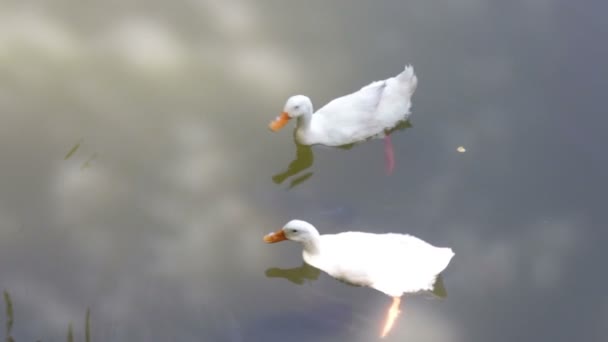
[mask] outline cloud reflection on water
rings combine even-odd
[[[87,307],[91,307],[93,339],[110,341],[180,339],[238,340],[246,336],[263,340],[277,321],[295,327],[307,321],[301,330],[279,332],[293,340],[364,341],[376,337],[386,298],[319,277],[310,287],[264,278],[264,270],[276,265],[277,254],[287,265],[301,262],[291,248],[269,251],[260,237],[295,214],[315,217],[327,231],[353,229],[400,230],[446,242],[460,255],[446,275],[451,297],[439,305],[413,298],[408,300],[393,339],[448,341],[510,341],[514,338],[540,340],[566,334],[588,341],[599,335],[606,304],[584,299],[606,283],[600,273],[595,284],[583,284],[578,260],[599,270],[601,258],[587,258],[599,246],[603,232],[589,220],[603,197],[596,183],[581,169],[576,153],[567,153],[552,134],[557,117],[572,117],[559,108],[588,108],[578,97],[556,97],[549,86],[561,82],[549,76],[581,60],[558,59],[574,38],[564,34],[581,28],[576,22],[563,29],[560,2],[509,3],[488,1],[387,3],[383,5],[315,2],[251,4],[241,1],[150,2],[145,8],[133,2],[38,2],[0,4],[0,101],[3,123],[0,127],[0,157],[3,161],[0,202],[0,286],[11,293],[15,309],[15,340],[64,339],[68,322],[82,322]],[[380,151],[375,144],[314,155],[315,173],[284,195],[270,179],[293,153],[292,145],[265,132],[268,117],[291,93],[306,92],[319,104],[405,62],[411,60],[424,80],[413,104],[416,128],[396,136],[397,178],[369,179]],[[565,324],[548,315],[578,308],[589,303]],[[347,207],[344,219],[319,213]],[[66,161],[66,152],[82,137],[84,144]],[[466,155],[455,155],[454,146],[467,145]],[[80,167],[94,153],[98,156],[88,169]],[[569,79],[569,84],[585,84],[582,79]],[[556,154],[546,144],[563,148]],[[346,174],[341,183],[334,177]]]

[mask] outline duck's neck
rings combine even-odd
[[[312,123],[313,113],[308,113],[297,118],[297,123],[296,138],[301,144],[308,145],[312,144],[316,142],[316,137],[315,133],[316,133],[313,129]]]
[[[302,241],[303,248],[305,253],[312,256],[314,255],[318,255],[320,252],[320,243],[321,243],[319,234],[311,237],[307,240],[303,242]]]
[[[313,114],[314,113],[310,112],[309,113],[302,115],[297,118],[297,127],[306,131],[309,131],[311,126],[312,118]]]

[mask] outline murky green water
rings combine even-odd
[[[0,330],[8,341],[376,341],[390,298],[374,290],[349,286],[302,266],[300,247],[292,242],[266,246],[261,237],[294,217],[312,222],[323,232],[354,230],[410,233],[437,245],[453,247],[456,256],[442,277],[448,296],[444,300],[425,295],[404,298],[402,315],[388,341],[603,341],[608,331],[607,281],[603,253],[606,236],[606,114],[604,100],[607,87],[606,4],[599,1],[573,4],[567,1],[405,1],[281,2],[148,1],[145,5],[122,1],[85,3],[77,1],[5,1],[0,6],[0,288],[4,291]],[[382,141],[375,140],[347,149],[295,146],[290,128],[273,134],[266,123],[277,115],[289,95],[300,93],[310,96],[316,107],[366,84],[398,73],[407,62],[413,64],[419,77],[410,125],[393,134],[397,164],[393,176],[384,175]]]

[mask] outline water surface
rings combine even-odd
[[[299,247],[291,243],[264,245],[262,236],[293,218],[308,220],[325,233],[349,230],[410,233],[439,246],[450,246],[457,254],[443,276],[448,297],[440,300],[427,295],[404,298],[403,313],[388,341],[603,341],[608,330],[607,278],[602,254],[606,237],[606,210],[605,97],[608,53],[603,2],[465,0],[461,1],[399,1],[285,2],[149,1],[144,5],[131,1],[80,2],[6,1],[0,5],[0,266],[0,284],[12,314],[2,314],[4,331],[16,341],[60,341],[71,333],[74,340],[113,341],[376,341],[389,298],[374,290],[348,286],[322,274],[276,272],[302,266]],[[391,177],[384,175],[382,141],[375,140],[347,149],[298,147],[293,141],[291,126],[276,134],[266,128],[291,94],[307,94],[317,107],[370,82],[397,74],[407,62],[413,64],[420,80],[413,102],[411,127],[393,133],[397,165]]]

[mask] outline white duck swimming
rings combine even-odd
[[[313,106],[309,97],[302,95],[295,95],[288,99],[281,114],[269,124],[269,128],[276,132],[285,126],[291,118],[297,118],[296,138],[299,143],[305,145],[311,145],[320,144],[328,146],[342,146],[362,141],[374,137],[385,137],[385,148],[388,166],[391,170],[394,165],[394,160],[391,141],[387,131],[408,118],[410,114],[411,98],[417,86],[417,79],[412,66],[407,65],[399,75],[380,81],[375,81],[355,92],[332,100],[313,114]]]
[[[399,312],[400,299],[403,294],[431,290],[437,277],[448,265],[454,254],[450,248],[436,247],[420,239],[410,235],[391,233],[379,234],[360,232],[348,232],[320,235],[316,228],[308,222],[297,220],[291,220],[283,228],[264,237],[264,242],[273,243],[285,240],[297,241],[303,245],[303,258],[305,262],[340,280],[357,285],[371,287],[394,298],[388,313],[387,321],[381,336],[383,337],[387,334]]]

